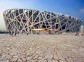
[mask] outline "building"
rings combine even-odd
[[[83,33],[84,31],[84,26],[82,24],[80,27],[80,32]]]
[[[56,34],[54,33],[61,32],[78,32],[80,29],[81,24],[81,20],[77,18],[71,16],[55,13],[43,11],[42,13],[42,11],[27,9],[10,9],[6,10],[3,14],[7,30],[9,32],[13,34],[25,33],[29,34],[27,33],[32,33],[36,34],[34,33],[46,32]]]

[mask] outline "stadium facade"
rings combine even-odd
[[[7,30],[9,32],[12,34],[27,33],[27,34],[30,33],[35,33],[33,34],[38,33],[42,33],[40,32],[49,33],[53,33],[54,34],[60,32],[78,32],[80,28],[81,24],[81,20],[77,18],[71,16],[60,14],[49,12],[44,11],[42,12],[37,10],[25,9],[10,9],[6,10],[3,14]]]

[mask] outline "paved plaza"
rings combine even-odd
[[[43,35],[39,34],[39,35],[34,34],[28,35],[18,35],[14,37],[11,36],[7,34],[8,35],[4,34],[0,34],[0,62],[84,62],[84,36],[75,36],[74,34],[60,35]]]

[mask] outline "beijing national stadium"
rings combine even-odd
[[[54,34],[60,32],[78,32],[80,29],[81,24],[81,20],[78,18],[71,16],[60,14],[51,12],[43,11],[28,9],[9,9],[7,10],[3,13],[3,14],[6,26],[7,31],[13,34],[16,33],[16,34],[20,34],[24,33],[29,34],[34,33],[32,34],[39,33],[39,34],[42,33],[47,33]]]

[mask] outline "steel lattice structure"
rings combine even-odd
[[[55,33],[59,31],[65,32],[69,31],[70,32],[75,32],[79,31],[80,26],[81,24],[81,20],[71,16],[63,15],[55,13],[43,11],[43,12],[37,10],[25,9],[10,9],[6,10],[3,14],[5,21],[6,27],[9,32],[13,34],[14,33],[33,33],[37,31],[44,31],[48,32],[46,31],[51,32],[49,31],[53,32],[52,31]],[[38,29],[36,30],[33,29]],[[45,30],[42,30],[43,29]]]

